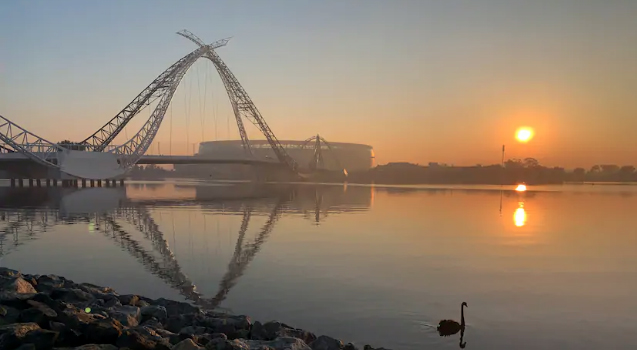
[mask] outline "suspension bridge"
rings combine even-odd
[[[40,186],[40,179],[46,179],[46,184],[57,185],[57,179],[62,179],[63,185],[78,184],[78,179],[86,186],[87,179],[92,187],[95,181],[100,187],[102,180],[113,185],[118,178],[123,184],[123,178],[136,164],[243,164],[258,167],[272,167],[282,169],[297,179],[306,179],[322,169],[323,159],[321,152],[321,142],[327,142],[318,136],[307,141],[315,140],[316,150],[315,155],[308,166],[302,168],[287,152],[272,131],[246,91],[215,50],[228,44],[229,38],[206,44],[190,31],[182,30],[178,34],[196,44],[196,49],[181,58],[164,71],[116,115],[95,132],[80,142],[52,142],[28,130],[0,115],[0,166],[14,186],[16,177],[21,187],[23,178],[27,178],[32,186],[34,180]],[[214,66],[228,95],[243,147],[244,157],[240,159],[215,159],[191,156],[151,155],[147,153],[161,126],[174,94],[187,71],[198,59],[208,59]],[[255,125],[267,141],[275,155],[275,159],[259,159],[253,154],[245,127],[244,119]],[[120,145],[112,144],[134,117],[151,104],[155,104],[155,108],[137,133]]]

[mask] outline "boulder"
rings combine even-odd
[[[122,305],[127,305],[136,306],[136,305],[140,299],[139,300],[139,296],[135,295],[121,295],[117,297]]]
[[[342,350],[344,347],[343,343],[339,340],[323,335],[321,335],[314,341],[310,343],[311,350]]]
[[[18,322],[18,321],[20,314],[20,310],[17,309],[6,305],[0,305],[0,326],[2,326]]]
[[[112,319],[102,319],[100,320],[95,320],[82,327],[81,331],[84,335],[86,342],[98,344],[115,344],[118,339],[122,334],[123,325],[119,321]]]
[[[150,350],[154,349],[159,350],[171,350],[171,345],[167,340],[152,334],[146,330],[140,329],[128,329],[123,332],[116,342],[116,345],[120,348],[128,348],[131,350]]]
[[[138,326],[141,319],[141,315],[139,307],[129,305],[125,305],[120,307],[114,308],[106,311],[110,317],[119,321],[123,325],[127,327],[134,327]]]
[[[250,347],[248,349],[252,350],[256,350],[266,348],[270,348],[276,350],[312,350],[303,340],[297,338],[291,337],[279,337],[271,341],[255,340],[248,340],[244,342]]]
[[[13,323],[13,324],[2,326],[0,326],[0,349],[14,349],[20,346],[21,344],[26,343],[26,340],[29,333],[41,329],[37,324],[33,323]]]
[[[167,311],[165,307],[158,305],[150,305],[141,308],[141,319],[144,321],[149,319],[154,318],[161,322],[165,322],[167,319]]]
[[[301,339],[307,344],[311,343],[317,339],[313,333],[304,330],[291,327],[283,323],[274,321],[267,322],[263,324],[257,321],[253,326],[249,337],[254,340],[273,340],[279,337],[292,337]]]
[[[39,292],[49,292],[57,288],[63,288],[65,283],[64,279],[58,276],[52,275],[41,275],[36,279],[37,283],[36,290]]]
[[[119,349],[115,346],[110,344],[84,344],[86,345],[79,346],[74,348],[74,350],[115,350]]]
[[[5,293],[28,294],[33,294],[37,293],[36,289],[34,288],[32,284],[23,279],[22,277],[0,276],[0,290]]]
[[[165,307],[168,316],[185,314],[198,313],[202,313],[199,307],[194,306],[189,303],[171,300],[160,298],[151,302],[151,305],[157,305]]]
[[[198,345],[191,339],[185,339],[177,344],[171,349],[174,350],[200,350],[204,349],[204,348]]]
[[[0,277],[8,277],[15,278],[20,277],[22,276],[20,272],[19,271],[3,267],[0,267]]]

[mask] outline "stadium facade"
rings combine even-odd
[[[348,172],[367,170],[374,166],[374,151],[372,146],[361,144],[337,142],[329,142],[329,146],[321,142],[321,146],[324,162],[324,167],[329,170],[340,171],[345,168]],[[206,141],[199,144],[199,150],[197,156],[219,159],[241,159],[246,157],[241,140],[224,140],[222,141]],[[279,140],[281,144],[292,158],[302,167],[307,167],[313,158],[314,150],[314,142],[287,140]],[[217,174],[224,174],[235,173],[243,166],[237,165],[183,165],[174,167],[177,171],[191,173],[191,174],[203,172],[208,173],[212,170]],[[276,155],[266,140],[250,140],[251,148],[256,159],[276,159]]]

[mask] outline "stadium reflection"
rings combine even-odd
[[[273,231],[279,218],[284,215],[297,215],[310,219],[317,224],[333,214],[367,210],[371,204],[372,188],[366,187],[346,188],[342,186],[301,185],[265,185],[243,184],[222,185],[207,183],[179,184],[158,184],[137,183],[121,188],[0,188],[0,258],[10,254],[20,247],[40,238],[54,227],[61,225],[85,224],[90,233],[101,233],[118,248],[128,253],[143,266],[145,270],[160,279],[187,299],[207,309],[217,309],[227,296]],[[170,247],[160,224],[155,216],[158,209],[172,213],[187,205],[195,205],[213,214],[228,215],[241,215],[241,221],[233,254],[216,292],[212,297],[205,297],[198,291],[195,283],[184,273],[175,253]],[[253,238],[246,235],[251,219],[255,214],[268,217]],[[142,188],[151,191],[152,195],[146,197],[134,194]],[[143,235],[133,234],[132,229]]]

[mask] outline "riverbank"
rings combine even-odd
[[[230,315],[201,309],[188,303],[164,299],[152,299],[136,295],[120,295],[110,288],[84,283],[76,283],[61,276],[23,274],[18,271],[0,267],[0,350],[45,350],[57,348],[72,348],[84,350],[110,350],[126,348],[132,350],[288,350],[388,350],[367,345],[361,347],[323,335],[317,336],[312,332],[292,327],[278,321],[258,322],[244,315]]]

